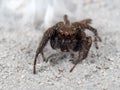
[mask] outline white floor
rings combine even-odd
[[[1,0],[0,19],[0,90],[120,90],[120,39],[120,5],[119,7],[120,0],[86,0],[82,2],[78,0],[78,3],[72,1],[68,4],[62,0],[59,4],[64,6],[56,6],[58,7],[59,12],[53,10],[56,7],[48,7],[45,12],[41,15],[38,8],[37,13],[37,17],[35,13],[34,14],[35,7],[31,13],[30,11],[33,5],[25,4],[28,3],[21,0],[20,1],[24,3],[22,4],[16,0],[11,0],[11,3],[7,0],[5,1]],[[102,42],[99,43],[99,49],[97,50],[94,48],[94,42],[92,46],[88,56],[82,63],[78,64],[72,73],[68,72],[73,65],[69,60],[70,59],[69,55],[65,58],[61,59],[62,55],[60,54],[52,59],[58,58],[56,61],[45,63],[42,60],[41,55],[40,55],[37,66],[37,74],[35,75],[32,74],[33,62],[35,52],[43,33],[47,29],[42,29],[56,23],[58,20],[62,20],[62,16],[66,13],[69,15],[71,21],[78,21],[87,18],[93,19],[92,26],[96,28],[98,32],[102,39]],[[51,49],[49,43],[45,49],[45,53],[47,57],[55,53],[59,53]],[[54,6],[59,5],[57,1],[53,0]],[[44,4],[49,6],[49,2],[46,1]],[[33,4],[33,1],[36,2],[35,0],[31,0],[29,3]],[[49,15],[52,11],[51,18],[49,20]],[[40,19],[41,16],[45,17]],[[34,28],[38,26],[40,28]],[[90,35],[94,35],[91,32]],[[65,7],[67,9],[64,11]],[[48,15],[45,14],[48,13]],[[39,4],[38,5],[39,8]]]

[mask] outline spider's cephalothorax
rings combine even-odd
[[[68,52],[70,51],[70,49],[74,51],[80,50],[75,48],[79,48],[78,45],[80,45],[81,41],[82,38],[80,34],[81,34],[79,30],[77,30],[74,28],[72,28],[72,26],[67,18],[67,16],[65,16],[64,19],[65,20],[64,25],[58,28],[55,28],[54,32],[51,36],[50,40],[51,46],[53,49],[61,49],[61,51]]]
[[[89,50],[91,46],[92,42],[91,36],[86,36],[86,33],[84,31],[87,29],[93,32],[95,36],[94,40],[95,44],[95,46],[98,50],[97,40],[101,41],[100,37],[98,35],[97,30],[89,25],[91,23],[91,19],[86,19],[79,22],[75,22],[71,23],[68,19],[67,15],[64,15],[64,22],[59,22],[53,26],[48,29],[44,34],[42,39],[36,52],[34,63],[33,72],[35,75],[36,71],[36,63],[38,55],[41,53],[44,61],[46,61],[43,51],[44,48],[49,40],[50,40],[51,47],[54,49],[59,49],[63,52],[67,52],[72,51],[70,50],[77,52],[78,50],[79,54],[78,60],[74,61],[74,65],[75,64],[71,69],[70,72],[72,72],[72,71],[78,63],[87,57]]]

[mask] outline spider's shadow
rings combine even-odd
[[[49,61],[51,65],[52,64],[54,67],[57,63],[58,64],[62,62],[67,58],[67,54],[60,53],[56,53],[51,55],[47,58],[48,63]]]

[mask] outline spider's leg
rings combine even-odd
[[[95,46],[98,50],[98,42],[97,44],[98,40],[101,41],[102,41],[98,34],[97,30],[89,25],[87,25],[86,28],[94,33],[95,37],[94,40]]]
[[[42,55],[43,60],[45,61],[45,57],[43,51],[43,50],[47,43],[50,37],[53,32],[53,31],[54,30],[50,29],[46,31],[38,47],[36,51],[34,62],[33,71],[34,75],[36,72],[36,64],[38,55],[41,53]]]
[[[41,54],[44,62],[45,60],[46,62],[46,58],[43,52],[41,52]]]
[[[92,43],[92,39],[89,35],[89,37],[86,37],[86,41],[83,42],[81,47],[80,51],[79,49],[79,56],[78,61],[77,59],[74,63],[74,65],[70,70],[70,72],[72,72],[74,68],[75,68],[77,64],[87,57],[88,53]],[[82,48],[83,47],[84,45],[84,48]]]
[[[43,60],[45,61],[45,57],[43,52],[43,48],[44,48],[48,41],[48,38],[45,38],[45,35],[42,39],[42,41],[40,43],[38,48],[37,49],[35,56],[34,63],[33,72],[35,75],[36,71],[36,64],[38,55],[41,53],[42,55]]]
[[[85,19],[81,21],[78,23],[85,24],[88,25],[86,24],[91,24],[92,20],[90,19]]]

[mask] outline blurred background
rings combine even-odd
[[[117,24],[113,27],[120,27],[119,24],[120,16],[119,18],[120,13],[119,12],[120,8],[119,4],[119,0],[114,0],[116,1],[110,0],[73,0],[75,1],[69,0],[59,0],[61,1],[54,0],[48,1],[50,0],[0,0],[0,21],[3,25],[4,23],[11,26],[23,27],[25,25],[31,25],[38,29],[41,28],[41,27],[46,29],[47,28],[59,21],[62,20],[64,14],[68,14],[70,19],[73,21],[78,21],[85,18],[91,18],[96,22],[100,24],[105,24],[105,26],[107,22],[107,26],[111,28],[110,26],[115,22]],[[108,22],[109,20],[109,24]],[[104,25],[100,25],[102,26]]]

